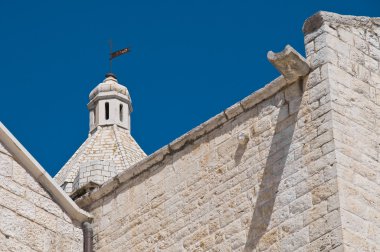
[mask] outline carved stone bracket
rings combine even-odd
[[[286,45],[285,49],[278,53],[274,53],[273,51],[269,51],[267,55],[268,59],[272,64],[285,78],[286,82],[291,83],[296,81],[300,77],[304,76],[308,74],[310,70],[310,68],[304,57],[297,52],[294,48],[289,45]]]

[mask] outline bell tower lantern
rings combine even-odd
[[[95,87],[91,92],[89,96],[89,102],[87,106],[89,110],[90,114],[90,133],[94,132],[95,129],[99,126],[116,125],[121,127],[130,131],[130,114],[132,111],[132,105],[130,96],[127,88],[123,85],[119,84],[115,75],[111,73],[107,73],[105,77],[104,81]]]
[[[90,132],[86,140],[61,169],[55,177],[56,181],[60,184],[62,188],[74,198],[91,188],[98,186],[147,156],[131,135],[130,129],[130,114],[132,111],[131,99],[128,91],[126,87],[118,83],[116,76],[114,74],[108,73],[102,83],[98,84],[91,92],[89,96],[89,102],[87,106],[90,114]]]

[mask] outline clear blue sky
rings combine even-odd
[[[261,87],[279,75],[266,59],[267,50],[281,51],[286,44],[290,44],[304,55],[303,35],[301,30],[304,20],[319,10],[333,11],[342,14],[380,16],[380,0],[312,1],[231,1],[220,0],[166,1],[70,1],[0,1],[0,56],[0,119],[52,176],[58,171],[86,138],[88,134],[88,112],[86,108],[89,91],[104,79],[104,75],[108,70],[108,40],[112,38],[115,50],[131,45],[133,53],[114,59],[114,70],[120,82],[126,85],[131,93],[134,109],[132,116],[132,134],[148,155]]]

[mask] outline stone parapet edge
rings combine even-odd
[[[109,180],[99,187],[77,199],[75,201],[80,207],[85,208],[92,203],[108,195],[123,184],[131,179],[148,170],[155,165],[163,161],[167,155],[169,155],[179,151],[203,136],[220,127],[229,121],[266,99],[274,95],[279,91],[291,83],[287,83],[283,76],[278,77],[260,89],[211,118],[158,150],[130,167],[126,170]]]
[[[50,193],[53,199],[68,215],[72,219],[81,223],[92,220],[93,216],[89,213],[79,208],[71,198],[58,186],[50,175],[46,171],[21,144],[0,121],[0,139],[5,145],[8,150],[16,161],[20,162],[21,165],[40,183],[42,187]]]
[[[370,28],[379,27],[380,29],[380,18],[376,17],[356,16],[346,15],[342,15],[330,12],[323,11],[319,11],[307,19],[304,23],[302,30],[304,33],[306,35],[315,31],[318,29],[326,22],[357,27],[366,27]]]

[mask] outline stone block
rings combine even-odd
[[[310,234],[310,240],[312,241],[333,230],[336,228],[341,225],[341,220],[340,215],[338,210],[334,210],[336,211],[331,212],[319,219],[311,223],[309,228]]]
[[[294,233],[282,240],[281,241],[280,250],[286,252],[284,251],[289,252],[296,251],[297,249],[306,245],[309,243],[309,230],[308,228],[304,228]]]
[[[8,177],[6,177],[0,176],[0,187],[1,187],[14,194],[18,196],[23,197],[25,194],[25,188],[20,185],[21,184],[16,183]]]
[[[289,210],[291,215],[296,215],[300,214],[309,209],[313,206],[312,203],[311,196],[310,194],[306,194],[292,202],[289,206]]]
[[[225,110],[224,112],[226,115],[228,119],[234,118],[235,117],[241,113],[243,112],[243,108],[241,104],[239,103],[241,102],[237,103]]]
[[[353,46],[354,44],[354,34],[352,33],[348,30],[342,27],[338,27],[337,32],[338,30],[338,38],[349,45]]]
[[[316,53],[310,56],[309,62],[311,69],[314,69],[325,64],[330,63],[334,65],[337,65],[338,63],[338,57],[337,52],[329,47],[323,47]]]
[[[0,174],[1,176],[10,177],[12,176],[12,163],[13,161],[11,157],[2,153],[0,153]]]

